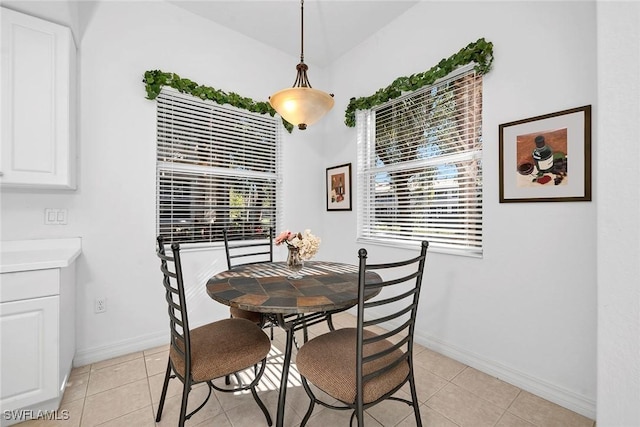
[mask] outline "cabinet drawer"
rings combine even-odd
[[[59,295],[60,291],[59,269],[45,269],[43,270],[38,270],[18,272],[4,273],[0,275],[0,302],[5,302],[56,295]]]

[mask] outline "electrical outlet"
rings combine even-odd
[[[102,313],[106,312],[107,308],[106,303],[106,298],[104,297],[99,297],[95,299],[95,313]]]

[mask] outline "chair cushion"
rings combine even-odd
[[[245,310],[234,307],[230,307],[230,313],[232,318],[239,318],[246,319],[261,326],[263,321],[263,317],[261,313],[252,311]]]
[[[356,395],[356,358],[357,330],[353,328],[344,328],[327,333],[310,340],[300,348],[296,358],[297,367],[301,375],[318,387],[333,397],[347,403],[355,403]],[[363,399],[365,404],[376,400],[406,381],[409,373],[409,363],[401,363],[393,369],[364,383]],[[365,364],[363,368],[364,375],[375,371],[391,361],[398,358],[402,353],[399,349],[381,358]],[[378,352],[393,345],[389,340],[382,340],[364,346],[364,356]],[[363,337],[367,338],[377,335],[365,329]]]
[[[191,330],[191,365],[192,377],[195,382],[200,382],[225,376],[252,367],[266,357],[270,350],[271,345],[268,336],[255,324],[245,319],[223,319]],[[170,357],[177,372],[184,377],[184,358],[171,346],[170,351]]]

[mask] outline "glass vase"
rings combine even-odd
[[[298,248],[294,247],[289,247],[288,249],[287,266],[291,273],[287,278],[292,279],[299,279],[303,277],[300,271],[303,268],[304,262],[300,255]]]

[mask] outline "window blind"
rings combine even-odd
[[[190,243],[204,243],[222,241],[225,227],[231,239],[257,239],[266,237],[270,226],[275,228],[280,178],[280,126],[276,118],[202,100],[169,88],[163,88],[157,99],[157,232],[171,242]]]
[[[358,154],[358,229],[360,240],[397,245],[417,244],[421,240],[429,240],[431,248],[445,252],[482,255],[482,77],[473,70],[464,70],[457,74],[371,109],[357,112]]]

